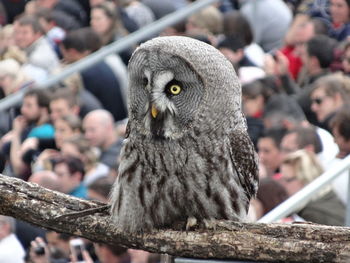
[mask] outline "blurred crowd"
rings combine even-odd
[[[110,190],[118,173],[119,155],[126,130],[128,81],[127,70],[128,59],[140,42],[117,54],[113,54],[82,72],[74,74],[52,87],[44,89],[35,88],[63,70],[68,65],[84,58],[112,42],[117,41],[168,14],[185,7],[193,1],[175,0],[0,0],[0,99],[28,87],[21,104],[0,112],[0,172],[73,196],[107,203]],[[248,216],[250,221],[257,220],[325,172],[335,168],[350,152],[350,0],[224,0],[200,11],[157,34],[161,36],[176,35],[192,37],[214,46],[231,62],[236,71],[242,86],[242,109],[247,119],[248,131],[259,155],[260,187],[256,198],[252,201]],[[83,241],[82,255],[73,252],[72,243],[75,237],[38,228],[6,216],[0,216],[0,263],[31,262],[35,263],[78,262],[82,256],[86,263],[136,263],[159,262],[159,256],[138,250]],[[307,221],[329,225],[344,225],[347,197],[348,175],[344,173],[288,217],[281,222]]]

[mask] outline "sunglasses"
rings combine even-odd
[[[321,105],[324,100],[327,96],[323,96],[325,97],[319,97],[311,98],[311,104],[315,104],[314,103],[318,105]]]

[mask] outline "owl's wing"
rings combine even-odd
[[[248,136],[247,132],[238,129],[234,131],[230,137],[231,146],[230,151],[231,159],[234,166],[237,172],[237,176],[246,194],[248,201],[255,196],[258,188],[258,159],[253,144]]]

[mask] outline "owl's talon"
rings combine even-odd
[[[187,219],[186,230],[186,231],[190,231],[189,230],[197,225],[197,219],[194,217],[190,217]]]
[[[216,227],[217,225],[214,219],[204,219],[203,222],[206,229],[210,229],[211,230],[216,231]]]

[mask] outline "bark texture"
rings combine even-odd
[[[100,213],[76,216],[72,214],[83,210],[94,209],[104,205],[100,203],[87,201],[56,192],[48,190],[37,185],[28,183],[21,180],[0,175],[0,214],[11,216],[48,229],[83,237],[95,241],[126,246],[150,251],[156,253],[165,253],[176,256],[198,258],[205,258],[251,260],[271,262],[350,262],[350,228],[344,227],[334,227],[311,224],[253,224],[233,222],[218,222],[215,230],[199,230],[186,232],[170,230],[161,230],[135,235],[126,234],[114,228],[109,219],[108,210]]]

